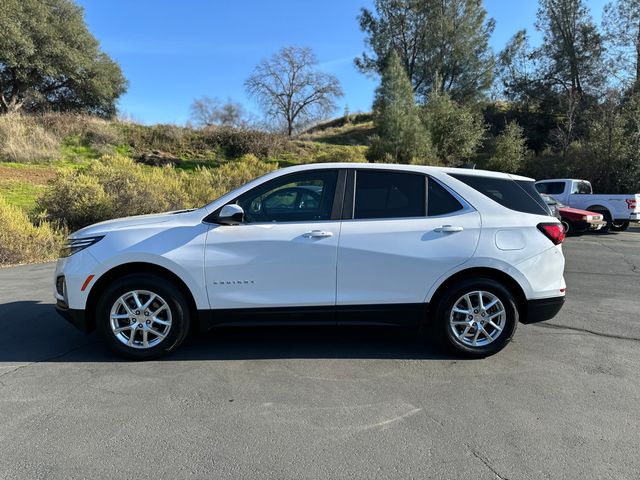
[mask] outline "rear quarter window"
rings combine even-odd
[[[512,180],[512,179],[459,174],[449,174],[454,178],[463,182],[499,204],[512,210],[525,213],[540,215],[550,215],[551,213],[548,207],[536,189],[533,181]]]

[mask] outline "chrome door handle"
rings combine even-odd
[[[443,225],[434,229],[435,232],[460,232],[464,230],[465,229],[461,226]]]
[[[313,230],[314,231],[307,232],[303,234],[303,237],[308,238],[323,238],[332,237],[333,233],[329,231]]]

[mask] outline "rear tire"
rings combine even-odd
[[[514,335],[519,319],[519,314],[515,297],[502,283],[489,278],[465,279],[448,289],[438,302],[433,323],[440,341],[451,350],[472,358],[482,358],[495,354],[506,346]]]
[[[150,274],[131,274],[114,281],[102,294],[96,306],[96,322],[99,330],[108,345],[117,353],[125,357],[136,360],[147,360],[157,358],[178,348],[188,334],[190,323],[189,303],[177,287],[165,278]]]
[[[612,221],[610,225],[610,230],[613,231],[625,231],[629,227],[629,223],[628,221],[618,222]]]

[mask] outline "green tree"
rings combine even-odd
[[[604,79],[602,66],[602,62],[604,50],[602,37],[592,19],[589,11],[583,0],[540,0],[536,27],[543,35],[543,43],[540,50],[541,57],[543,61],[545,80],[548,84],[560,86],[566,91],[577,92],[581,94],[586,90],[596,89],[602,85]]]
[[[429,133],[437,158],[446,165],[457,165],[473,156],[481,145],[486,131],[486,127],[481,118],[473,109],[468,106],[458,104],[445,92],[433,90],[428,101],[421,109],[421,116],[423,124]]]
[[[609,70],[615,75],[619,75],[622,81],[631,83],[636,90],[640,90],[640,3],[636,0],[616,0],[605,5],[603,15],[603,25],[611,56],[612,66]]]
[[[508,123],[502,132],[496,137],[495,141],[494,152],[488,164],[489,169],[510,173],[515,173],[521,170],[524,162],[529,153],[524,135],[524,130],[514,121]]]
[[[494,58],[488,41],[495,25],[494,19],[487,19],[487,13],[479,0],[375,0],[375,12],[363,8],[359,18],[360,27],[366,35],[366,41],[369,51],[355,60],[356,66],[365,73],[381,73],[385,65],[385,60],[392,49],[398,54],[417,95],[426,98],[433,89],[439,89],[449,93],[455,100],[464,102],[482,97],[491,86],[493,80]]]
[[[86,112],[104,116],[112,116],[115,112],[115,101],[126,91],[126,82],[118,65],[99,49],[98,43],[88,30],[84,22],[82,9],[70,0],[3,0],[0,4],[0,93],[0,113],[21,110],[32,111],[53,110]]]
[[[393,50],[388,58],[386,67],[383,71],[380,85],[377,89],[373,107],[373,119],[378,135],[373,140],[367,156],[370,160],[381,160],[404,163],[415,161],[423,163],[429,153],[429,142],[427,134],[420,120],[411,84],[402,66],[398,55]]]

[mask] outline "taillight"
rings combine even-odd
[[[635,209],[637,204],[637,203],[635,199],[626,199],[626,202],[628,206],[628,209]]]
[[[548,238],[556,245],[562,243],[565,238],[565,232],[564,228],[562,224],[556,223],[542,223],[537,225],[537,228]]]

